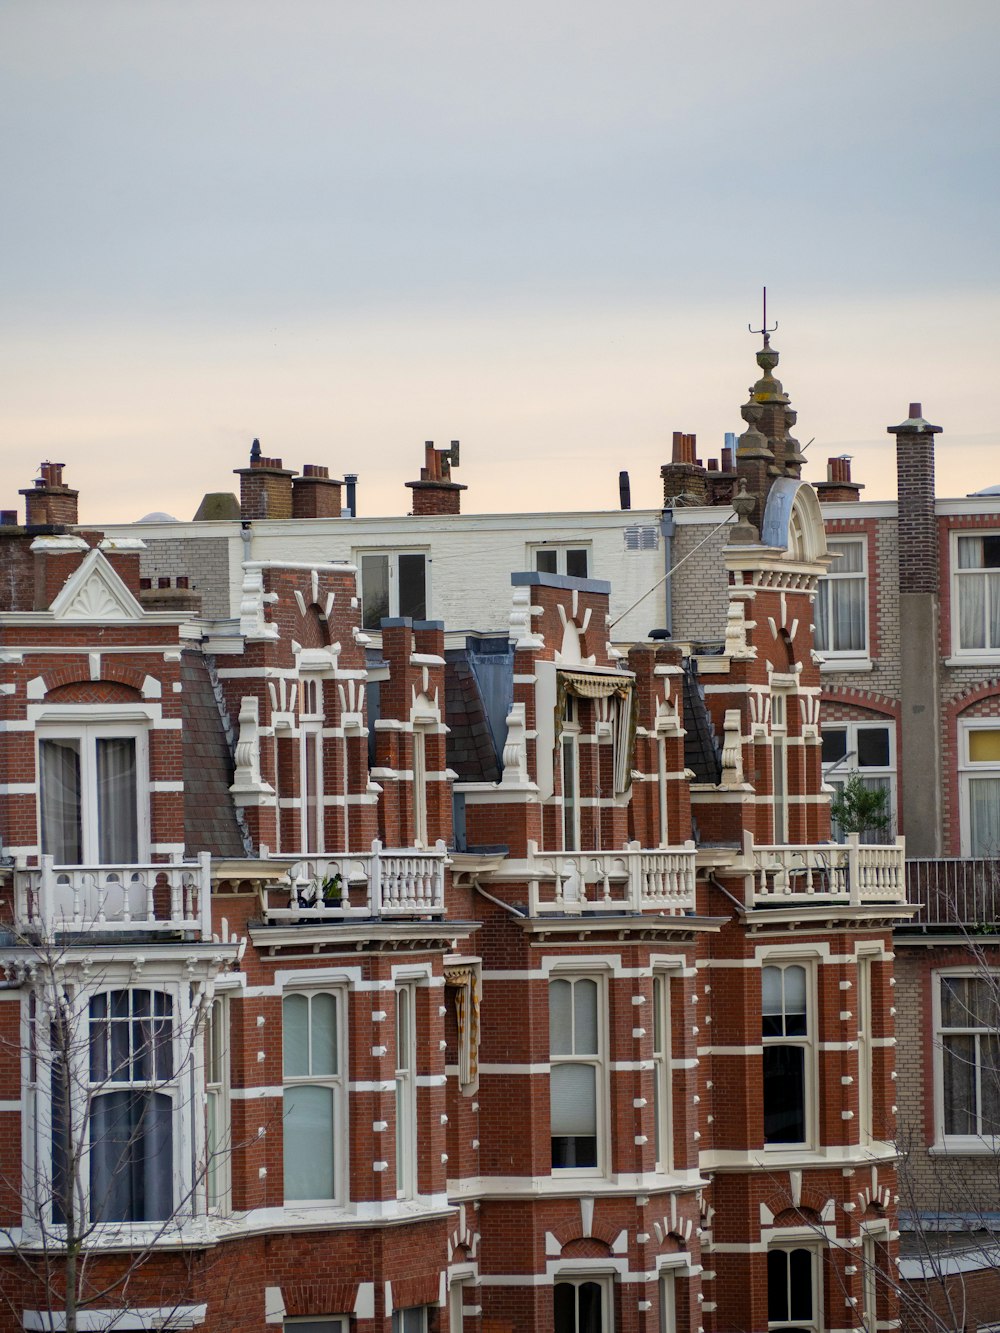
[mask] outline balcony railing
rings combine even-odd
[[[529,841],[526,861],[517,866],[512,862],[507,868],[508,876],[524,873],[529,889],[529,911],[532,916],[554,913],[577,914],[585,912],[654,912],[673,915],[695,911],[695,845],[692,841],[675,848],[643,849],[638,842],[628,843],[621,851],[539,852],[536,843]]]
[[[387,850],[375,839],[370,853],[360,854],[349,853],[316,855],[298,858],[290,862],[286,879],[262,888],[264,915],[267,922],[296,921],[333,921],[354,918],[392,918],[441,916],[444,912],[444,874],[448,861],[446,844],[440,840],[429,850]]]
[[[1000,933],[1000,858],[920,858],[906,861],[907,902],[919,906],[909,925],[924,929],[968,930],[974,933]]]
[[[898,837],[894,844],[860,844],[857,834],[850,834],[844,844],[829,843],[805,845],[755,845],[752,834],[744,832],[744,859],[751,869],[746,878],[746,907],[756,907],[807,904],[842,904],[855,906],[880,903],[901,903],[905,901],[904,840]]]
[[[194,862],[174,861],[156,864],[56,866],[52,856],[42,856],[39,867],[18,867],[15,871],[15,914],[18,925],[49,938],[65,933],[110,932],[192,933],[207,941],[212,938],[210,853],[205,852]]]

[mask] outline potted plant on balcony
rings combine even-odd
[[[325,907],[341,907],[344,903],[344,897],[343,878],[339,872],[331,876],[327,877],[322,881],[321,890],[322,902]]]
[[[850,775],[831,802],[831,818],[845,834],[866,834],[874,838],[888,830],[891,820],[888,808],[888,792],[882,788],[873,788],[866,785],[863,777],[855,772]]]

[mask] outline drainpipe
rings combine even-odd
[[[661,533],[663,540],[663,551],[665,576],[672,570],[672,541],[675,530],[675,526],[672,509],[664,509],[661,515]],[[664,584],[664,619],[663,626],[671,636],[673,631],[672,620],[672,581],[670,577],[665,577]]]

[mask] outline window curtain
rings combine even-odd
[[[101,1093],[92,1100],[90,1112],[90,1208],[92,1221],[143,1221],[168,1219],[173,1210],[172,1183],[172,1102],[167,1094],[145,1090],[124,1089]]]
[[[39,747],[41,790],[41,829],[43,854],[53,855],[56,864],[77,865],[82,862],[81,773],[79,741],[70,739],[60,740],[41,740]]]
[[[970,855],[974,857],[994,857],[1000,854],[1000,777],[970,777],[968,781],[970,826]]]
[[[334,1090],[327,1086],[303,1084],[285,1086],[283,1104],[284,1194],[285,1200],[317,1199],[333,1199],[335,1195],[334,1162]]]
[[[127,864],[138,860],[138,826],[136,760],[136,743],[133,737],[105,738],[96,740],[98,831],[98,857],[102,865]]]
[[[865,624],[864,605],[865,583],[860,579],[835,580],[831,585],[832,601],[832,630],[834,651],[865,651]]]
[[[829,613],[830,599],[829,595],[830,583],[828,579],[822,579],[818,581],[815,620],[815,647],[817,651],[831,651],[831,646],[829,635]]]
[[[630,789],[636,726],[634,699],[635,683],[633,677],[590,674],[581,672],[559,671],[555,716],[555,744],[559,743],[565,718],[567,697],[590,699],[614,698],[614,725],[613,752],[615,794],[622,794]]]

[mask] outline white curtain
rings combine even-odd
[[[101,864],[107,865],[135,863],[138,858],[138,832],[136,770],[136,742],[134,737],[106,737],[96,739],[98,830],[98,857]]]
[[[994,857],[1000,853],[1000,777],[970,777],[968,781],[970,825],[970,855],[974,857]]]
[[[79,865],[82,858],[80,743],[75,739],[41,740],[39,747],[41,787],[41,818],[42,852],[53,856],[58,865]]]

